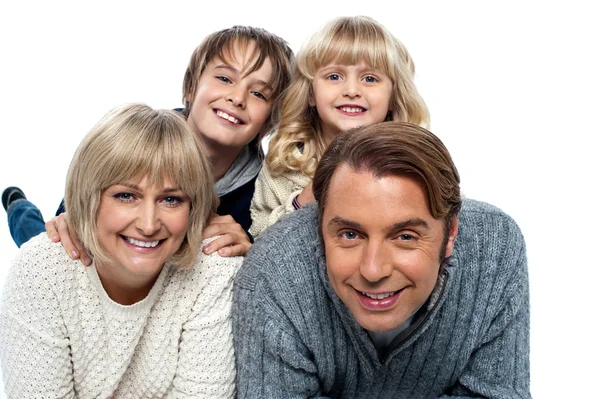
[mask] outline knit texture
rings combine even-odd
[[[489,204],[465,199],[459,217],[459,232],[453,253],[441,270],[436,288],[428,301],[415,316],[411,325],[394,340],[387,354],[379,356],[367,332],[358,325],[347,308],[335,294],[328,280],[322,244],[318,234],[317,207],[313,204],[302,208],[273,226],[256,241],[236,279],[234,294],[234,338],[237,361],[237,388],[239,398],[299,398],[316,397],[355,398],[530,398],[529,381],[529,294],[525,243],[517,224],[507,215]]]
[[[233,279],[243,258],[222,258],[217,255],[206,256],[201,251],[192,269],[182,270],[168,264],[164,266],[155,284],[145,299],[131,306],[123,306],[112,301],[104,290],[94,266],[86,267],[68,257],[60,244],[52,243],[44,232],[23,245],[7,277],[0,313],[0,355],[6,392],[9,398],[37,398],[58,397],[99,398],[118,397],[129,398],[190,397],[225,398],[234,396],[235,367],[231,326],[231,307]]]
[[[295,209],[293,205],[294,198],[311,182],[311,178],[298,171],[286,173],[275,177],[270,174],[264,162],[255,184],[255,188],[254,193],[250,207],[250,212],[252,220],[252,224],[249,231],[252,236],[256,238],[268,227],[272,225],[285,215],[292,213]]]

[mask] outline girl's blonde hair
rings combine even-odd
[[[129,104],[113,109],[102,118],[83,139],[70,163],[65,190],[65,203],[70,227],[97,263],[112,264],[112,257],[101,246],[98,239],[97,222],[101,196],[108,187],[117,184],[135,183],[146,175],[150,184],[161,185],[166,177],[189,197],[191,205],[186,235],[178,251],[171,257],[170,262],[184,268],[191,266],[200,250],[203,229],[212,213],[216,210],[217,201],[210,164],[203,153],[198,140],[181,115],[169,110],[155,110],[143,104]]]
[[[414,81],[414,64],[410,55],[402,43],[398,40],[382,25],[369,17],[357,16],[336,18],[325,25],[321,30],[314,33],[298,52],[291,82],[284,99],[280,127],[270,141],[265,164],[274,176],[290,171],[299,171],[312,178],[318,162],[325,150],[320,119],[315,107],[310,106],[309,101],[312,96],[312,80],[319,69],[333,63],[353,65],[363,61],[371,67],[384,72],[392,80],[393,88],[391,102],[391,111],[385,119],[412,123],[425,127],[429,127],[429,113],[426,105],[416,88]]]

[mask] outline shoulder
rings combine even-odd
[[[454,254],[451,258],[450,264],[459,264],[461,269],[481,272],[491,277],[498,277],[498,273],[506,276],[516,274],[526,274],[526,251],[524,237],[518,225],[513,218],[500,209],[490,204],[465,198],[459,217],[459,229]]]
[[[318,212],[316,204],[311,204],[285,216],[259,236],[246,256],[238,277],[238,283],[253,283],[260,277],[270,280],[285,276],[289,279],[300,272],[298,278],[302,278],[302,274],[313,268],[317,268],[319,254],[322,250],[318,230]]]
[[[240,256],[230,257],[221,257],[217,252],[207,255],[200,251],[197,256],[195,261],[190,270],[186,273],[188,279],[194,280],[194,284],[198,284],[201,289],[204,287],[215,287],[218,285],[226,285],[230,284],[240,268],[244,258]],[[202,247],[218,237],[212,237],[204,240],[201,245]]]

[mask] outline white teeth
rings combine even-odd
[[[350,113],[356,113],[363,112],[364,109],[363,108],[349,107],[341,107],[340,109],[345,112]]]
[[[216,112],[217,116],[218,116],[224,119],[228,120],[233,123],[237,124],[242,123],[238,119],[222,111],[219,110]]]
[[[386,293],[380,294],[369,294],[371,293],[362,292],[362,294],[372,299],[376,299],[379,300],[384,299],[393,295],[394,295],[395,292]]]
[[[159,243],[160,242],[159,240],[155,241],[149,241],[151,242],[143,241],[135,240],[135,239],[128,237],[126,237],[127,242],[131,244],[139,247],[152,248],[156,247]]]

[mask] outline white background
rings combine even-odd
[[[597,397],[599,347],[596,326],[599,312],[596,289],[600,275],[596,232],[599,224],[597,191],[598,175],[597,148],[600,63],[598,59],[600,30],[593,2],[384,1],[200,1],[188,2],[120,1],[74,2],[55,1],[23,2],[0,0],[0,190],[10,185],[19,185],[49,220],[63,196],[64,179],[70,159],[81,138],[109,108],[127,102],[144,102],[156,108],[180,107],[182,78],[191,52],[206,34],[237,24],[260,26],[285,38],[296,52],[305,38],[331,18],[344,15],[370,15],[389,28],[408,48],[417,66],[417,84],[432,113],[431,129],[448,145],[461,174],[463,190],[469,197],[493,203],[511,214],[521,226],[528,245],[531,297],[531,385],[534,398]],[[0,211],[0,284],[17,250],[8,232],[5,212]]]

